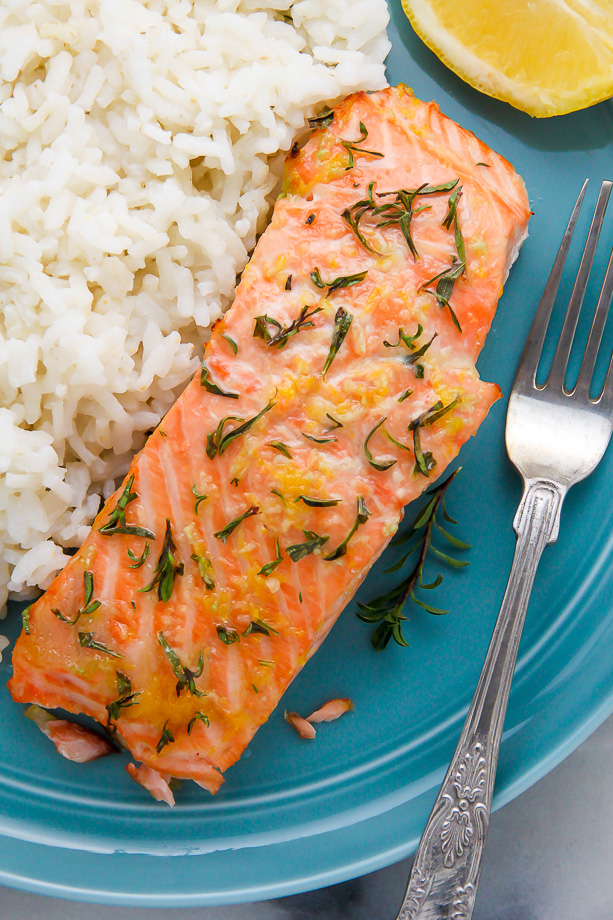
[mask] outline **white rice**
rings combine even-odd
[[[9,591],[26,595],[47,584],[68,558],[63,549],[83,542],[103,494],[110,494],[117,478],[194,372],[209,326],[231,302],[236,278],[266,221],[277,183],[280,152],[287,151],[308,114],[356,89],[384,87],[388,13],[385,0],[242,0],[6,0],[0,8],[0,609]]]

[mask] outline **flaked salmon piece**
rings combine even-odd
[[[43,733],[55,746],[59,754],[70,761],[81,763],[90,762],[118,751],[107,739],[84,727],[66,720],[56,718],[45,710],[36,705],[30,705],[25,711],[25,715],[38,726]]]
[[[135,758],[160,774],[193,779],[213,792],[329,630],[395,532],[406,505],[444,471],[499,396],[498,386],[480,381],[474,364],[488,330],[510,265],[526,232],[530,212],[523,181],[503,158],[402,87],[350,96],[287,162],[283,194],[240,282],[233,307],[213,331],[203,366],[132,463],[126,479],[100,512],[85,543],[28,613],[25,628],[15,646],[10,690],[14,699],[88,714],[120,736]]]
[[[175,805],[175,801],[174,796],[169,784],[170,777],[160,773],[145,764],[141,764],[137,767],[133,762],[126,765],[126,770],[131,777],[151,794],[156,801],[163,801],[171,807]]]
[[[328,701],[321,707],[315,711],[309,716],[306,717],[306,721],[312,723],[329,722],[340,718],[340,716],[353,709],[352,701],[347,698],[341,698]]]
[[[312,724],[297,713],[292,711],[289,712],[285,711],[284,716],[285,720],[294,728],[303,739],[313,740],[316,736],[316,731]]]

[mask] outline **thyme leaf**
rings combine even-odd
[[[287,291],[291,291],[292,285],[292,274],[289,274],[286,279],[285,285],[284,286],[284,290]]]
[[[384,154],[380,152],[368,150],[360,146],[368,138],[368,131],[364,123],[360,121],[359,126],[360,134],[360,138],[355,141],[341,140],[341,144],[347,151],[349,155],[349,162],[346,168],[348,170],[354,166],[354,153],[382,158]]]
[[[210,727],[210,722],[208,717],[201,711],[197,710],[189,721],[187,728],[187,734],[190,735],[193,727],[197,721],[202,721],[206,727]]]
[[[185,688],[192,695],[199,698],[207,695],[195,686],[195,679],[199,678],[203,671],[204,664],[202,650],[199,654],[196,670],[191,670],[182,664],[178,655],[174,649],[170,645],[163,632],[159,631],[157,635],[159,644],[162,648],[176,678],[177,676],[176,692],[177,698]]]
[[[437,421],[458,404],[461,400],[461,396],[457,396],[445,407],[441,400],[437,401],[432,407],[410,422],[408,426],[408,430],[413,432],[414,447],[414,451],[416,463],[416,470],[427,477],[436,464],[436,461],[429,451],[423,452],[421,446],[420,429],[424,427],[428,427]]]
[[[359,526],[366,523],[370,514],[367,508],[363,497],[360,494],[357,499],[357,514],[356,519],[350,530],[345,538],[336,548],[332,553],[324,556],[324,560],[329,561],[333,561],[346,555],[348,543],[357,531]]]
[[[30,635],[30,613],[32,604],[23,610],[21,614],[22,620],[23,630],[26,635]]]
[[[184,563],[177,563],[175,554],[176,548],[172,537],[170,521],[167,517],[165,535],[161,551],[154,569],[154,576],[149,584],[139,589],[139,593],[148,593],[156,586],[159,601],[168,602],[172,593],[175,576],[184,574]]]
[[[137,536],[155,540],[156,538],[154,534],[146,528],[135,525],[128,525],[126,522],[126,509],[127,505],[138,498],[138,493],[132,492],[132,488],[134,481],[134,474],[128,480],[123,491],[107,521],[103,526],[99,528],[99,533],[106,535],[120,534]]]
[[[156,745],[156,751],[159,755],[164,747],[170,743],[174,742],[174,736],[171,730],[167,728],[168,720],[165,721],[160,738]]]
[[[328,295],[329,295],[340,289],[350,287],[360,283],[367,277],[368,270],[345,276],[340,276],[329,282],[325,282],[321,277],[319,269],[316,267],[310,274],[312,282],[320,289],[328,288]]]
[[[204,555],[193,553],[190,558],[196,563],[201,578],[205,585],[209,590],[213,590],[215,588],[215,584],[213,576],[213,566],[209,559]]]
[[[320,444],[325,444],[337,441],[337,438],[333,436],[331,437],[318,437],[314,436],[301,432],[302,436],[307,439],[315,443]]]
[[[409,549],[389,572],[401,569],[413,553],[419,549],[419,556],[413,569],[391,590],[372,599],[366,604],[358,604],[357,616],[365,623],[378,624],[371,637],[371,642],[376,650],[383,650],[392,639],[401,646],[409,646],[402,632],[402,623],[408,618],[402,614],[406,603],[410,599],[421,608],[434,615],[443,615],[449,611],[434,606],[416,596],[416,589],[431,590],[442,584],[443,576],[439,573],[431,583],[424,583],[423,568],[429,551],[446,563],[455,567],[462,567],[468,565],[467,561],[455,559],[442,552],[432,544],[433,528],[440,529],[436,519],[437,511],[443,507],[447,490],[459,472],[458,468],[445,481],[428,492],[429,501],[418,515],[410,529],[393,543],[397,544],[408,542],[418,536]],[[469,545],[447,533],[445,538],[461,549],[469,549]],[[423,530],[422,534],[417,536],[418,532]]]
[[[195,483],[192,487],[192,494],[196,497],[196,501],[194,505],[194,513],[198,514],[199,505],[209,497],[205,494],[199,494],[197,490]]]
[[[255,506],[250,506],[243,514],[231,521],[221,530],[213,534],[213,536],[221,540],[225,544],[227,540],[234,530],[247,518],[259,513],[259,507]]]
[[[242,636],[245,637],[253,633],[259,633],[267,636],[274,635],[279,635],[278,631],[264,621],[258,618],[254,618],[250,622],[245,630],[243,631]]]
[[[463,193],[462,186],[458,186],[451,195],[448,200],[448,210],[446,215],[442,222],[442,226],[449,230],[453,224],[455,241],[459,261],[466,265],[466,253],[464,239],[459,225],[458,206]]]
[[[278,538],[275,540],[276,546],[276,558],[270,562],[265,564],[259,571],[258,574],[266,578],[276,569],[283,559],[282,554]]]
[[[207,435],[206,450],[208,457],[213,460],[216,455],[221,456],[232,442],[237,438],[248,432],[259,419],[274,407],[275,402],[272,398],[267,405],[256,415],[249,419],[245,420],[241,417],[233,416],[227,416],[219,421],[216,431]],[[224,429],[227,423],[232,421],[242,422],[243,423],[225,433]]]
[[[268,442],[268,445],[278,451],[286,457],[292,460],[292,455],[288,447],[281,441],[276,440],[274,441]]]
[[[57,609],[52,609],[52,612],[60,621],[69,625],[75,625],[82,615],[87,616],[91,615],[101,606],[101,602],[97,600],[93,600],[94,584],[93,572],[84,571],[84,599],[83,606],[79,608],[73,618],[67,618]]]
[[[294,503],[301,501],[306,505],[310,507],[330,507],[338,505],[343,499],[321,499],[309,497],[310,496],[300,495],[294,501]]]
[[[205,360],[202,361],[200,383],[210,394],[235,399],[239,399],[239,394],[224,391],[210,380],[210,372],[207,367]]]
[[[240,641],[240,637],[237,631],[231,628],[228,628],[221,624],[216,626],[216,630],[219,638],[225,645],[231,645]]]
[[[332,122],[334,118],[334,111],[327,106],[324,106],[321,113],[317,116],[308,118],[308,126],[314,129],[327,128]]]
[[[253,337],[260,338],[270,347],[278,346],[280,348],[284,347],[290,337],[309,327],[313,327],[312,317],[323,310],[320,306],[310,311],[309,305],[304,305],[301,309],[298,317],[285,327],[277,320],[265,314],[256,316]]]
[[[122,708],[124,710],[138,704],[138,697],[142,694],[139,692],[132,692],[131,682],[129,677],[118,671],[116,671],[117,684],[119,697],[106,705],[107,717],[106,729],[113,733],[117,731],[116,727],[112,723],[117,721],[120,716]]]
[[[230,346],[235,356],[238,354],[238,346],[234,339],[233,339],[228,335],[222,332],[221,336]]]
[[[465,261],[459,262],[453,257],[452,265],[422,284],[419,289],[426,291],[434,296],[441,309],[447,306],[453,323],[457,330],[461,333],[462,329],[458,319],[454,311],[449,302],[452,295],[455,283],[462,275],[466,267]],[[434,290],[430,289],[436,284]]]
[[[399,404],[400,403],[407,399],[414,392],[412,388],[407,388],[403,393],[398,399]]]
[[[384,416],[369,433],[364,443],[364,452],[369,463],[372,467],[378,471],[384,471],[389,469],[398,461],[395,459],[391,459],[376,461],[374,459],[368,445],[371,439],[378,429],[382,426],[386,419]]]
[[[388,348],[395,348],[403,344],[412,352],[416,347],[415,342],[421,335],[423,332],[423,326],[418,322],[416,331],[412,336],[405,333],[402,327],[399,327],[398,332],[398,343],[391,343],[384,339],[383,345]]]
[[[112,657],[121,659],[122,655],[110,649],[102,643],[94,640],[94,634],[91,632],[79,632],[78,635],[80,646],[92,649],[107,654]]]
[[[333,424],[328,427],[325,431],[330,431],[338,429],[343,428],[343,424],[336,419],[328,413],[326,413],[326,416]]]
[[[314,532],[305,530],[303,532],[306,538],[304,542],[287,546],[286,551],[288,555],[293,562],[297,562],[321,548],[329,539],[329,535],[321,536]]]
[[[133,553],[131,549],[128,549],[128,556],[133,562],[127,566],[131,569],[137,569],[141,567],[145,562],[149,555],[150,549],[150,543],[146,541],[145,547],[140,557],[138,557]]]
[[[334,329],[329,352],[322,370],[322,376],[325,376],[338,352],[348,332],[353,320],[353,315],[349,313],[340,306],[335,315]]]

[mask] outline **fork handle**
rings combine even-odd
[[[407,889],[397,920],[471,920],[485,847],[500,742],[521,633],[537,567],[544,547],[557,538],[560,511],[566,489],[556,483],[542,479],[524,480],[524,493],[514,521],[517,541],[511,572],[485,661],[459,742],[435,803],[417,851]]]

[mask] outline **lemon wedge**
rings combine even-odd
[[[473,87],[537,117],[559,115],[583,108],[613,96],[613,0],[401,0],[404,10],[416,32],[447,66]]]

